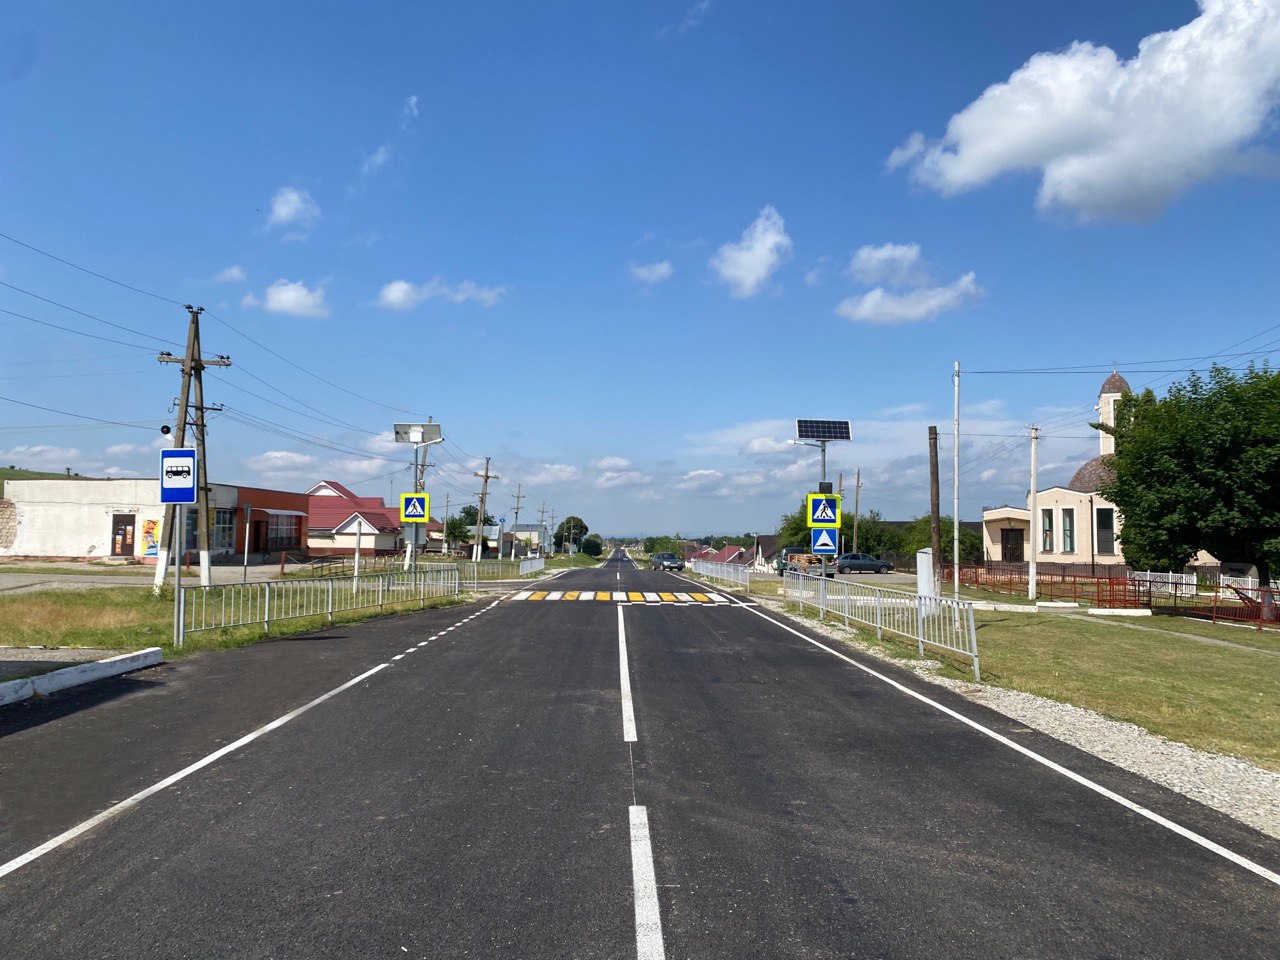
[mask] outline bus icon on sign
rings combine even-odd
[[[166,465],[164,473],[166,479],[186,478],[190,478],[192,474],[191,466],[185,462],[180,464],[172,464]]]

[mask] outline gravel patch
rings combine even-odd
[[[1096,712],[1027,693],[939,676],[940,662],[929,660],[901,660],[862,640],[854,630],[839,625],[806,620],[799,621],[815,632],[851,645],[878,659],[892,663],[1059,740],[1177,792],[1232,817],[1272,837],[1280,838],[1280,775],[1236,757],[1211,753],[1156,735],[1135,724],[1110,719]],[[782,601],[753,595],[760,605],[785,614]]]

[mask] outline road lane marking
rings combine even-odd
[[[981,734],[998,742],[1053,771],[1143,817],[1280,887],[1280,874],[1265,867],[1089,779],[974,720],[841,653],[756,609],[739,604],[754,614],[915,699],[957,720]]]
[[[577,599],[580,601],[588,601],[593,600],[595,595],[593,591],[580,591]]]
[[[532,591],[526,590],[518,593],[512,598],[515,600],[526,600],[532,595]]]
[[[195,773],[271,731],[276,729],[340,693],[362,682],[381,670],[388,667],[390,663],[382,663],[296,709],[257,729],[170,776],[114,805],[72,828],[0,866],[0,879],[76,838],[157,793]]]
[[[645,592],[643,596],[646,602],[659,602],[660,598],[657,593],[649,592]]]
[[[628,600],[627,593],[623,592],[618,592],[616,591],[612,593],[612,599],[619,602],[623,601]]]
[[[629,810],[631,839],[637,956],[638,960],[665,960],[665,952],[656,884],[656,880],[646,806],[631,806]]]
[[[618,606],[618,633],[621,701],[624,739],[625,742],[636,742],[637,737],[627,651],[623,609]]]
[[[682,602],[686,603],[693,602],[693,598],[690,594],[677,592],[675,595],[676,599]]]
[[[398,660],[403,659],[404,654],[399,654],[401,655],[396,655],[391,658],[393,660]]]
[[[563,591],[553,591],[547,594],[546,599],[554,601],[559,600],[563,597]]]

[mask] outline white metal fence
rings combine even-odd
[[[1134,571],[1131,576],[1132,580],[1147,584],[1151,593],[1156,593],[1174,596],[1194,596],[1197,591],[1197,576],[1193,573],[1147,572],[1140,572]]]
[[[393,572],[343,577],[266,581],[253,583],[182,587],[175,606],[175,644],[181,647],[187,634],[211,630],[260,624],[264,632],[269,632],[271,622],[325,615],[331,622],[336,612],[384,606],[389,603],[419,602],[424,605],[428,598],[458,595],[461,585],[457,564],[421,564],[417,572]]]
[[[692,560],[689,564],[690,571],[706,578],[743,587],[750,592],[750,568],[746,565],[711,562],[710,561]]]
[[[947,650],[972,659],[975,680],[980,680],[979,659],[972,602],[946,598],[924,597],[903,591],[787,571],[784,576],[782,597],[798,602],[802,609],[808,604],[817,608],[821,620],[828,615],[843,618],[846,624],[855,621],[875,629],[878,637],[887,631],[915,640],[922,656],[925,644]]]
[[[1233,577],[1225,575],[1220,575],[1219,580],[1219,586],[1225,587],[1252,590],[1260,589],[1260,582],[1257,578],[1249,577]]]
[[[519,561],[519,575],[524,576],[541,571],[545,569],[545,559],[540,558],[524,558]]]

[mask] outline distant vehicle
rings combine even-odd
[[[788,547],[782,549],[776,557],[774,563],[775,572],[780,578],[784,574],[792,557],[802,554],[806,552],[802,548],[794,547]]]
[[[661,552],[653,555],[651,559],[651,568],[654,570],[684,570],[684,560],[672,553],[666,552]]]
[[[836,558],[836,570],[842,574],[864,572],[870,573],[886,574],[894,569],[894,565],[866,554],[858,553],[846,553]]]

